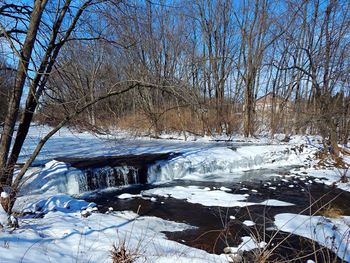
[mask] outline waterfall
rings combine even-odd
[[[133,155],[110,157],[87,158],[52,161],[46,164],[43,172],[43,176],[47,176],[47,180],[52,180],[51,183],[45,182],[45,188],[54,187],[61,193],[76,194],[113,187],[120,187],[135,184],[151,183],[169,181],[176,179],[203,180],[212,180],[214,176],[220,175],[226,178],[230,178],[239,172],[246,170],[264,168],[270,168],[278,166],[291,165],[300,165],[300,158],[294,153],[285,147],[263,146],[248,146],[233,150],[226,147],[214,147],[209,149],[197,151],[191,151],[175,154],[170,153],[162,154],[153,154]]]
[[[104,166],[106,167],[88,168],[80,169],[71,167],[67,170],[66,174],[67,182],[66,191],[70,194],[78,194],[90,191],[99,190],[108,188],[113,187],[118,187],[130,185],[139,183],[139,172],[137,168],[133,167],[124,166],[116,167]]]

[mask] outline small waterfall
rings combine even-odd
[[[151,183],[185,178],[193,180],[205,180],[206,176],[211,176],[221,174],[230,174],[250,169],[269,168],[269,166],[284,165],[293,165],[295,161],[300,165],[300,160],[294,156],[294,158],[289,159],[293,153],[282,148],[278,148],[278,152],[271,146],[256,146],[240,148],[234,150],[224,147],[216,147],[200,151],[190,151],[185,153],[179,154],[168,153],[164,154],[153,154],[133,155],[109,157],[83,158],[58,160],[66,169],[63,176],[54,180],[59,180],[58,187],[58,191],[73,194],[79,194],[85,192],[129,185]],[[288,162],[282,163],[287,160]]]
[[[68,170],[67,175],[70,179],[68,183],[68,187],[70,194],[76,194],[95,190],[104,189],[112,187],[117,187],[129,185],[134,184],[139,184],[139,174],[138,168],[125,166],[117,167],[113,167],[107,166],[105,167],[92,168],[80,169],[74,168]]]
[[[171,153],[160,153],[158,154],[127,155],[125,156],[106,156],[91,158],[59,158],[58,163],[60,163],[67,168],[66,169],[63,176],[61,177],[58,189],[61,192],[72,194],[78,194],[90,191],[99,190],[114,187],[118,187],[136,184],[142,184],[147,183],[147,175],[148,167],[160,160],[167,160],[175,155]]]

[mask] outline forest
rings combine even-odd
[[[246,1],[224,1],[198,0],[194,1],[76,1],[41,1],[42,6],[31,43],[25,42],[32,21],[30,15],[34,7],[4,2],[0,10],[1,30],[1,118],[4,125],[9,125],[5,120],[7,105],[11,105],[8,114],[16,109],[20,112],[19,121],[23,123],[25,114],[32,115],[38,121],[56,125],[67,116],[89,104],[83,112],[69,123],[84,128],[119,128],[146,131],[155,136],[163,132],[185,132],[197,134],[230,134],[241,133],[248,137],[263,133],[272,135],[276,133],[295,134],[319,134],[333,142],[334,149],[337,141],[346,143],[349,136],[349,22],[349,1],[311,1],[299,0],[277,1],[266,0]],[[14,102],[11,86],[24,73],[25,79],[21,88],[27,97],[27,103]],[[30,60],[23,73],[19,71],[22,61]],[[24,50],[30,46],[32,50],[25,59]],[[34,92],[36,105],[31,105],[30,100]]]
[[[350,262],[349,174],[350,158],[350,0],[39,0],[0,0],[0,262],[96,262],[130,263],[139,262],[309,262]]]

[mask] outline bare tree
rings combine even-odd
[[[0,60],[0,127],[2,127],[8,109],[9,101],[9,94],[10,90],[9,87],[13,84],[15,71],[10,67],[8,66],[6,62],[1,59]]]
[[[293,32],[288,35],[289,39],[293,41],[294,51],[302,58],[301,62],[297,60],[292,60],[286,65],[282,67],[277,67],[289,71],[298,72],[302,75],[307,77],[303,84],[304,93],[308,99],[307,108],[304,109],[310,125],[313,125],[324,138],[325,149],[329,148],[335,156],[339,156],[339,151],[338,142],[340,138],[339,133],[339,125],[344,117],[343,111],[347,108],[348,102],[346,94],[347,79],[349,75],[347,66],[349,62],[347,52],[350,43],[348,37],[350,22],[350,4],[335,0],[330,0],[325,4],[321,4],[320,1],[308,2],[303,3],[304,7],[299,9],[298,15],[302,21],[303,25],[300,29],[302,32]],[[304,36],[300,42],[300,34]],[[298,94],[302,93],[299,88]]]
[[[263,0],[258,0],[254,1],[242,1],[241,13],[235,12],[235,16],[241,32],[241,43],[242,47],[241,49],[242,63],[240,71],[245,87],[244,96],[244,134],[246,137],[254,135],[254,104],[256,96],[255,88],[258,83],[258,75],[266,48],[270,45],[271,40],[267,39],[267,33],[271,22],[268,17],[269,13],[269,1]]]
[[[5,4],[2,8],[7,7],[17,10],[18,9],[30,10],[30,15],[27,20],[25,12],[20,18],[12,16],[7,13],[3,13],[7,20],[14,19],[13,23],[7,23],[7,25],[16,25],[19,27],[7,29],[4,24],[0,24],[1,28],[1,35],[6,38],[10,47],[17,56],[18,62],[14,86],[10,93],[10,98],[8,111],[5,119],[3,131],[1,135],[0,148],[0,187],[11,186],[12,182],[14,166],[17,160],[30,126],[35,111],[42,95],[51,72],[61,49],[66,42],[70,40],[72,34],[76,27],[78,22],[84,11],[95,3],[93,0],[82,1],[73,7],[70,0],[53,2],[48,3],[46,0],[36,0],[32,6],[14,6]],[[15,125],[18,120],[19,106],[26,83],[29,84],[29,90],[24,108],[19,120],[19,125],[15,136],[14,129]],[[15,22],[21,18],[24,23],[23,28],[19,28],[21,24]],[[19,37],[11,32],[24,33],[24,37]],[[14,138],[14,142],[10,153],[12,138]],[[38,35],[39,30],[41,34],[39,39]],[[29,72],[34,71],[34,76]]]

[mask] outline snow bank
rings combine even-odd
[[[215,147],[198,151],[189,151],[179,156],[167,161],[161,161],[156,164],[151,166],[148,171],[148,181],[151,183],[163,181],[168,181],[176,179],[205,180],[205,175],[222,173],[225,174],[231,174],[240,171],[263,168],[271,168],[288,165],[302,165],[305,156],[312,151],[308,149],[302,154],[292,150],[286,145],[261,145],[259,146],[243,146],[236,149],[232,149],[227,147]]]
[[[188,225],[165,220],[154,217],[140,217],[131,211],[114,212],[107,215],[95,213],[86,218],[82,218],[79,212],[68,213],[61,211],[49,211],[42,219],[22,219],[21,228],[10,233],[6,232],[1,233],[0,240],[4,245],[0,246],[0,262],[24,262],[28,263],[45,262],[58,262],[62,263],[81,262],[111,262],[110,253],[113,244],[124,242],[127,250],[136,253],[139,257],[136,262],[216,262],[225,262],[224,257],[210,254],[202,250],[189,247],[167,239],[163,231],[180,231],[193,228]]]
[[[50,212],[54,212],[58,211],[66,213],[70,213],[80,211],[83,209],[90,207],[94,207],[97,205],[94,203],[89,203],[83,200],[78,200],[66,195],[55,195],[45,199],[43,199],[36,202],[30,204],[26,207],[24,208],[24,212],[35,213],[39,212],[42,213],[46,214]]]
[[[275,224],[278,229],[282,231],[291,233],[311,239],[324,246],[330,249],[342,259],[350,263],[350,216],[345,216],[338,218],[328,218],[321,216],[311,216],[287,213],[275,215]]]
[[[42,169],[31,170],[27,172],[27,176],[30,176],[30,178],[23,187],[21,191],[26,194],[31,193],[31,194],[48,193],[54,193],[52,194],[61,193],[70,193],[75,191],[75,188],[79,187],[77,183],[71,178],[67,177],[67,172],[69,167],[66,163],[53,160],[46,163]],[[72,192],[69,187],[73,188]]]

